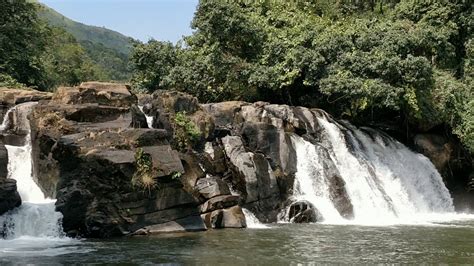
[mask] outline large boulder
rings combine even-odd
[[[258,153],[247,152],[240,137],[236,136],[227,136],[221,139],[226,153],[226,154],[235,170],[236,186],[241,188],[246,203],[249,203],[279,195],[279,191],[276,179],[269,164],[263,155]]]
[[[81,139],[65,137],[58,142],[57,148],[53,152],[53,156],[60,166],[60,177],[57,184],[57,209],[63,213],[63,227],[68,234],[95,237],[105,237],[129,234],[143,229],[148,232],[158,232],[158,227],[149,228],[149,226],[160,225],[175,221],[177,223],[188,217],[199,216],[198,203],[191,194],[186,191],[180,181],[171,178],[170,173],[182,169],[179,157],[171,157],[164,159],[157,146],[142,147],[149,154],[153,163],[152,179],[147,182],[148,186],[135,185],[133,181],[137,174],[135,151],[128,149],[115,149],[107,147],[87,148],[81,150]],[[169,164],[161,164],[164,160]],[[196,230],[194,225],[192,230]]]
[[[130,88],[128,85],[115,83],[93,82],[84,82],[76,87],[62,87],[58,88],[52,99],[54,102],[64,104],[82,104],[93,103],[103,105],[118,107],[128,107],[137,102],[137,97],[130,92]]]
[[[17,180],[2,178],[0,176],[0,215],[1,215],[12,209],[21,205],[21,199],[19,194],[17,190],[16,181]]]
[[[217,177],[211,176],[207,176],[209,177],[199,179],[196,184],[195,188],[197,192],[202,198],[206,199],[210,199],[219,196],[225,195],[229,195],[231,194],[228,186],[224,181]]]
[[[56,207],[63,215],[63,229],[70,235],[77,235],[89,237],[101,237],[186,230],[206,230],[200,216],[199,201],[194,197],[192,188],[187,188],[180,179],[186,175],[181,156],[170,144],[171,132],[165,129],[148,129],[143,114],[136,105],[136,96],[130,93],[128,86],[118,84],[84,83],[74,88],[62,88],[57,91],[51,101],[38,104],[34,109],[31,117],[33,144],[34,167],[39,186],[47,196],[57,198]]]
[[[288,218],[291,222],[298,223],[313,223],[323,221],[323,217],[314,205],[307,201],[299,201],[292,203],[289,208]]]
[[[414,137],[414,143],[417,151],[423,154],[429,158],[435,166],[440,173],[444,172],[451,158],[451,155],[453,151],[453,144],[449,142],[446,138],[440,135],[430,134],[419,134]]]
[[[237,205],[239,200],[239,196],[233,195],[220,195],[222,196],[217,196],[210,199],[201,205],[201,213],[205,213],[214,211],[220,209],[222,209]]]
[[[9,109],[18,104],[29,102],[36,102],[44,100],[50,100],[53,94],[49,92],[43,92],[31,89],[20,89],[12,88],[0,87],[0,121],[3,120]]]
[[[220,209],[204,214],[201,216],[205,223],[208,228],[217,228],[215,229],[224,228],[243,228],[247,227],[245,216],[240,206],[235,206],[230,208],[224,209]]]

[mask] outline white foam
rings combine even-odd
[[[349,220],[341,217],[329,194],[330,187],[323,162],[326,158],[320,158],[316,146],[296,135],[292,135],[292,141],[295,147],[297,156],[297,172],[295,178],[293,200],[306,200],[312,203],[322,215],[325,223],[330,224],[352,224],[374,226],[409,225],[443,226],[453,221],[474,219],[474,215],[455,213],[452,199],[443,182],[442,178],[428,158],[412,151],[400,143],[388,137],[384,137],[376,132],[371,136],[361,130],[349,126],[350,130],[343,132],[341,126],[324,118],[318,118],[317,122],[321,127],[321,144],[328,151],[331,159],[345,183],[345,189],[353,206],[354,218]]]
[[[154,119],[153,116],[148,116],[148,115],[144,113],[143,108],[143,106],[139,105],[138,107],[143,114],[145,115],[148,127],[149,128],[153,128],[153,123]]]
[[[245,216],[247,227],[247,228],[254,229],[261,229],[268,228],[270,227],[260,222],[256,216],[250,211],[248,209],[242,208],[242,210]]]

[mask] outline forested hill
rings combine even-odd
[[[127,55],[130,53],[132,46],[132,39],[118,32],[102,27],[90,26],[72,20],[66,17],[52,9],[44,5],[38,11],[40,17],[47,21],[52,26],[59,27],[64,29],[71,34],[80,42],[90,42],[94,44],[100,44],[108,48],[110,48]]]
[[[128,58],[132,48],[133,39],[115,31],[106,28],[87,25],[74,21],[64,16],[53,9],[41,3],[38,12],[38,17],[47,22],[50,26],[60,28],[71,34],[84,49],[92,61],[104,69],[107,79],[124,81],[129,79],[130,74],[127,68],[128,62]]]

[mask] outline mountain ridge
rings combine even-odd
[[[49,25],[62,28],[73,35],[79,42],[89,41],[93,43],[100,43],[106,47],[111,48],[123,54],[128,55],[132,49],[133,38],[127,36],[117,31],[102,27],[90,25],[75,21],[61,14],[55,10],[42,3],[38,3],[41,7],[38,12],[39,17],[45,20]]]

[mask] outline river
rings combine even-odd
[[[264,229],[238,229],[214,230],[197,233],[166,234],[146,237],[134,237],[103,240],[80,240],[62,239],[41,240],[33,246],[31,240],[25,239],[28,244],[22,247],[21,240],[0,241],[0,264],[10,265],[34,263],[41,264],[97,263],[154,264],[158,263],[175,264],[260,264],[271,265],[309,263],[344,263],[365,264],[382,263],[437,264],[441,263],[458,264],[474,264],[474,220],[461,220],[456,222],[436,224],[388,226],[375,227],[354,225],[298,224],[277,224]]]

